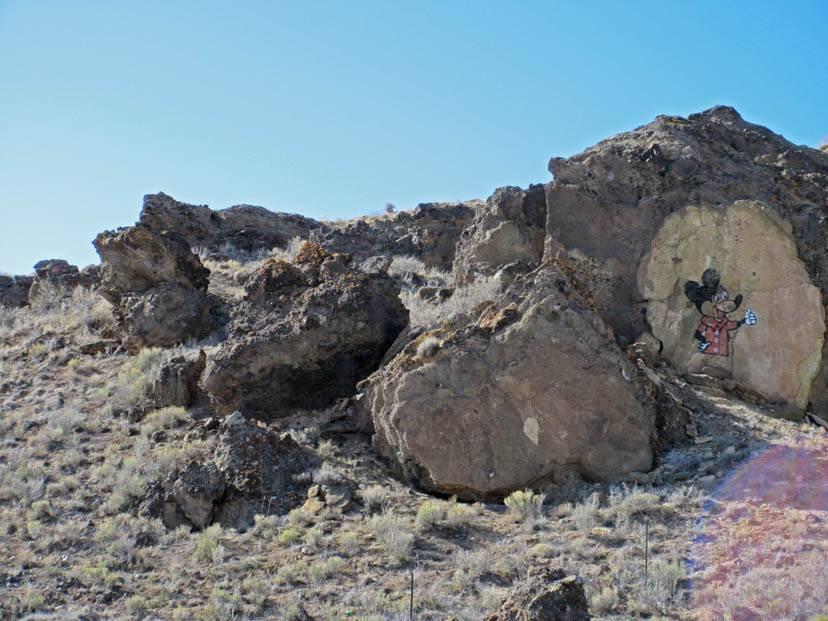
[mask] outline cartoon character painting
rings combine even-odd
[[[745,312],[744,317],[736,322],[727,316],[736,311],[742,303],[742,295],[737,295],[734,299],[730,299],[728,290],[720,285],[720,274],[714,269],[706,269],[702,276],[702,282],[688,281],[684,286],[685,293],[689,300],[694,303],[702,317],[694,336],[699,341],[698,350],[706,355],[729,356],[734,332],[743,325],[754,326],[758,320],[756,315],[749,307]]]

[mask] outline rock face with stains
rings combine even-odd
[[[639,266],[667,216],[691,205],[724,211],[737,200],[761,201],[791,225],[787,239],[793,239],[811,282],[821,291],[828,291],[828,227],[825,212],[828,189],[828,152],[796,145],[767,129],[744,121],[733,108],[720,106],[688,117],[660,116],[646,126],[609,138],[569,159],[553,158],[549,165],[555,181],[547,185],[546,260],[565,259],[579,279],[589,286],[598,311],[622,339],[630,341],[648,329],[636,281]],[[811,402],[820,409],[828,408],[828,368],[824,364],[812,383]],[[749,363],[757,367],[763,364],[758,356]],[[785,368],[784,374],[799,374],[796,370]],[[725,283],[728,277],[725,270],[720,270]],[[796,364],[811,365],[802,358]],[[703,235],[716,236],[710,230]],[[781,301],[772,307],[781,309]]]
[[[652,464],[653,409],[645,402],[634,368],[612,340],[608,330],[562,273],[548,265],[518,279],[496,303],[472,319],[462,319],[416,338],[361,386],[374,420],[374,447],[406,477],[428,490],[470,498],[502,495],[529,485],[563,480],[575,474],[590,480],[611,480],[625,473],[648,470]]]
[[[820,367],[825,327],[820,289],[814,286],[798,253],[791,226],[769,205],[750,201],[738,201],[725,207],[687,207],[672,214],[666,219],[651,243],[650,251],[642,260],[638,273],[638,291],[646,302],[647,318],[653,333],[663,343],[663,355],[677,368],[695,372],[715,366],[714,374],[727,376],[771,399],[792,402],[803,408],[807,405],[812,383]],[[719,292],[724,288],[731,303],[741,295],[741,304],[716,323],[715,301],[710,299],[716,292],[702,298],[701,312],[684,291],[688,283],[698,282],[703,273],[712,267],[721,277]],[[693,336],[705,316],[713,328],[711,341],[705,344]],[[748,307],[756,314],[756,323],[733,326],[743,320]]]
[[[327,253],[308,241],[291,264],[280,260],[268,260],[246,283],[246,300],[235,311],[228,338],[209,361],[203,384],[220,415],[239,409],[246,415],[267,419],[285,415],[295,409],[325,408],[339,398],[352,395],[356,383],[374,370],[409,319],[392,280],[383,274],[367,274],[356,271],[351,256]]]
[[[519,263],[526,272],[539,265],[543,254],[545,232],[546,206],[543,185],[534,185],[525,190],[515,187],[505,187],[497,189],[482,208],[477,209],[473,221],[463,232],[458,244],[453,269],[457,283],[461,285],[474,280],[478,275],[494,275],[503,265]]]

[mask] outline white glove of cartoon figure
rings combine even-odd
[[[751,308],[747,308],[744,317],[744,321],[745,325],[751,326],[756,325],[758,321],[757,317],[755,313]]]

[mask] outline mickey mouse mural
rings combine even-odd
[[[731,300],[728,290],[720,285],[720,274],[714,269],[706,269],[702,275],[701,282],[691,281],[686,282],[684,288],[685,295],[696,307],[702,317],[694,335],[695,339],[699,341],[698,350],[704,354],[718,356],[729,356],[733,333],[743,325],[753,326],[758,323],[757,315],[748,307],[743,318],[737,321],[730,319],[728,315],[734,312],[740,307],[743,297],[741,293]]]

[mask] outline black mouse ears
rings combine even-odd
[[[696,307],[701,312],[702,303],[712,300],[712,298],[717,292],[720,280],[720,276],[716,269],[709,268],[705,270],[701,278],[702,282],[689,281],[685,283],[684,290],[687,297]]]

